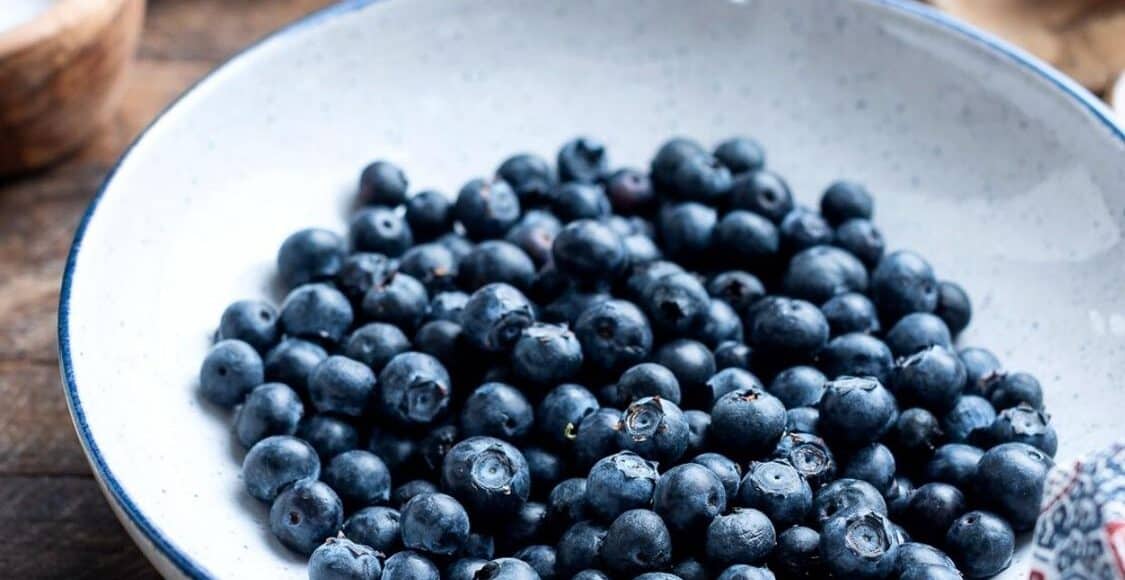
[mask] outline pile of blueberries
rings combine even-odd
[[[201,366],[201,391],[208,401],[234,410],[234,435],[247,450],[242,471],[247,493],[269,505],[269,527],[283,545],[310,558],[311,579],[735,579],[808,578],[931,580],[990,577],[1010,566],[1016,534],[1033,528],[1057,442],[1037,379],[1023,372],[1006,372],[989,350],[953,347],[971,317],[970,299],[959,285],[937,279],[929,263],[913,251],[885,252],[868,190],[853,181],[836,181],[822,193],[819,211],[796,204],[783,177],[765,168],[765,152],[753,139],[731,138],[709,152],[691,139],[674,138],[659,148],[648,171],[609,168],[606,150],[596,139],[576,138],[562,146],[554,169],[541,157],[520,153],[502,162],[494,177],[468,181],[453,201],[431,190],[410,195],[403,171],[383,160],[368,165],[359,178],[360,203],[345,238],[324,229],[301,230],[286,239],[277,256],[278,276],[289,292],[279,310],[260,300],[237,301],[223,312],[216,343]]]

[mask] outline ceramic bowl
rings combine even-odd
[[[407,170],[414,187],[452,192],[473,176],[487,174],[512,151],[531,150],[550,157],[564,139],[586,133],[606,140],[614,165],[645,166],[659,143],[671,135],[689,135],[709,144],[736,133],[754,135],[768,147],[769,164],[787,177],[800,201],[814,204],[826,184],[842,175],[866,183],[877,196],[877,220],[892,248],[910,248],[928,255],[941,277],[960,281],[975,298],[976,318],[961,343],[994,348],[1010,369],[1026,369],[1042,378],[1061,441],[1059,458],[1070,458],[1119,436],[1125,362],[1125,134],[1090,94],[1024,53],[915,4],[872,0],[632,1],[404,0],[344,3],[287,28],[224,65],[163,114],[124,157],[81,223],[66,271],[60,307],[60,348],[66,391],[79,435],[116,511],[157,567],[170,576],[300,578],[305,562],[283,550],[266,529],[266,508],[245,495],[239,475],[241,452],[232,441],[228,416],[203,403],[197,395],[197,373],[223,308],[236,298],[271,297],[275,251],[288,232],[311,225],[343,230],[360,166],[375,157],[393,159]],[[1021,558],[1006,577],[1026,572]]]

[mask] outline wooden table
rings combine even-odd
[[[62,269],[75,226],[105,174],[129,142],[174,97],[228,56],[270,30],[324,5],[331,0],[151,0],[138,60],[132,72],[125,101],[111,124],[79,154],[47,172],[16,181],[0,182],[0,538],[0,569],[10,578],[149,578],[157,575],[123,531],[97,488],[72,428],[59,383],[55,338],[57,296]],[[1047,45],[1042,54],[1099,90],[1102,76],[1082,72],[1113,70],[1115,58],[1074,57],[1074,50],[1100,54],[1085,27],[1051,12],[1042,27],[1026,26],[1004,31],[1016,41],[1024,31],[1042,42],[1077,34],[1085,43],[1061,41]],[[1097,7],[1090,30],[1119,41],[1125,5],[1121,0],[1082,0]],[[936,5],[987,24],[995,13],[968,14],[965,1],[937,0]],[[1042,6],[1044,2],[1005,0],[1014,13],[1027,15],[1020,3]]]
[[[151,0],[138,60],[132,70],[125,99],[111,125],[77,155],[42,174],[0,184],[0,539],[0,569],[6,578],[150,578],[158,576],[118,523],[96,484],[75,435],[60,385],[55,337],[58,290],[66,256],[77,223],[110,166],[132,140],[170,100],[233,53],[269,31],[328,3],[332,0]]]

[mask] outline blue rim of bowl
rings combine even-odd
[[[295,31],[321,23],[333,17],[358,10],[383,0],[347,0],[308,15],[258,40],[203,77],[170,104],[137,136],[110,170],[79,223],[67,260],[61,286],[58,320],[59,357],[65,393],[76,430],[96,474],[121,510],[162,556],[187,576],[194,578],[213,577],[203,567],[173,544],[141,510],[126,492],[107,464],[90,430],[79,395],[73,369],[69,337],[70,297],[74,271],[86,229],[107,189],[121,165],[153,126],[196,88],[232,63],[250,54],[258,47]],[[958,34],[964,39],[983,47],[1034,73],[1077,102],[1125,146],[1125,130],[1105,105],[1079,84],[1027,52],[978,29],[928,7],[906,0],[852,0],[857,2],[889,8]]]

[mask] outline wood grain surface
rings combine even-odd
[[[98,488],[73,431],[60,386],[55,336],[57,299],[62,270],[75,227],[107,171],[128,144],[171,100],[219,63],[264,34],[326,4],[331,0],[150,0],[137,60],[127,77],[123,104],[89,144],[53,169],[17,180],[0,181],[0,538],[0,576],[7,578],[152,578],[158,576],[120,526]]]

